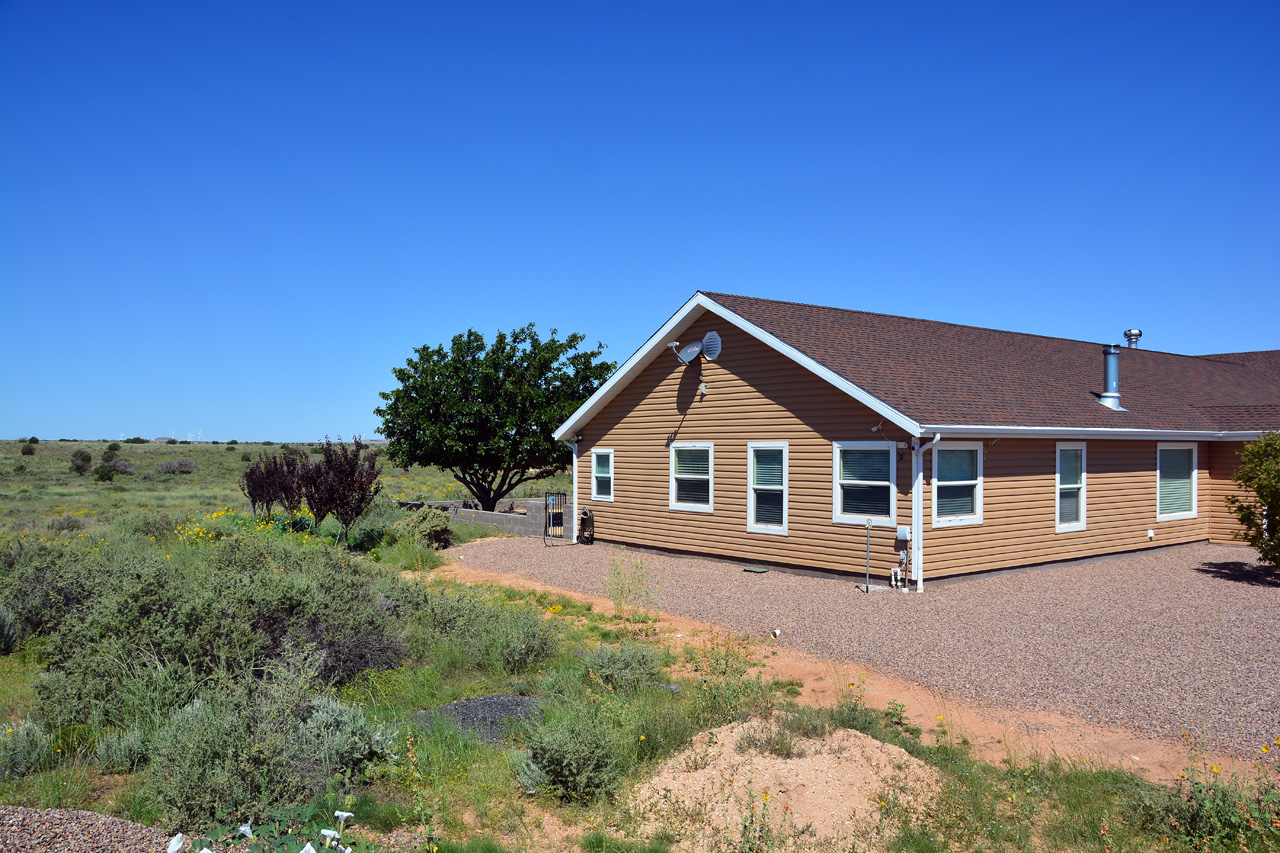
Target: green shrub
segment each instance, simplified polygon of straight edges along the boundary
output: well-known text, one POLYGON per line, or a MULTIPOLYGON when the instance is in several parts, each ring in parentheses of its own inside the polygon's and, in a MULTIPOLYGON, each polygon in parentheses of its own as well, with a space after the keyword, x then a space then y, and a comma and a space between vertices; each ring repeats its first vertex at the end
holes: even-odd
POLYGON ((100 457, 103 464, 109 464, 118 458, 118 451, 110 448, 104 450, 100 457))
POLYGON ((8 655, 17 647, 20 637, 20 631, 17 619, 9 608, 0 602, 0 655, 8 655))
POLYGON ((126 439, 124 443, 133 444, 147 444, 150 442, 145 438, 137 436, 130 438, 126 439))
POLYGON ((232 444, 228 443, 225 447, 226 452, 234 452, 235 448, 232 444))
POLYGON ((430 508, 424 508, 410 513, 395 524, 395 530, 401 538, 411 539, 438 549, 447 548, 452 542, 452 532, 450 526, 450 516, 441 510, 430 508))
POLYGON ((529 748, 533 764, 544 773, 552 789, 563 798, 583 800, 610 795, 616 790, 620 776, 620 763, 614 751, 616 732, 597 706, 581 702, 550 709, 543 720, 529 727, 529 748))
POLYGON ((554 654, 558 644, 559 636, 558 627, 541 616, 540 612, 528 607, 515 608, 498 608, 494 614, 495 618, 487 619, 485 625, 485 646, 487 654, 508 674, 519 674, 529 670, 537 662, 554 654))
POLYGON ((628 642, 616 647, 601 645, 584 653, 584 662, 588 669, 608 685, 619 691, 633 691, 645 681, 651 681, 658 673, 661 665, 659 653, 651 648, 628 642))
POLYGON ((16 474, 21 474, 26 472, 26 465, 21 463, 14 466, 13 471, 16 474))
POLYGON ((300 736, 306 752, 319 762, 326 777, 361 765, 368 760, 391 753, 394 740, 392 732, 380 725, 371 725, 360 709, 327 696, 318 696, 312 700, 309 715, 300 725, 300 736))
POLYGON ((227 442, 228 445, 237 445, 239 444, 238 440, 234 439, 232 439, 227 442))
POLYGON ((69 471, 76 473, 81 476, 88 472, 92 466, 92 456, 86 449, 77 449, 73 454, 69 471))
POLYGON ((175 445, 179 443, 175 438, 171 438, 164 442, 168 445, 175 445))
POLYGON ((107 446, 107 451, 116 452, 121 450, 121 444, 117 442, 112 442, 107 446))
POLYGON ((33 445, 28 443, 22 445, 20 451, 21 455, 26 456, 31 456, 35 454, 35 449, 33 445))
POLYGON ((163 821, 169 826, 208 827, 214 819, 238 821, 308 802, 336 783, 340 789, 358 776, 367 760, 385 755, 391 737, 365 722, 360 712, 333 700, 315 698, 310 692, 317 682, 319 655, 301 651, 270 667, 261 681, 247 676, 227 682, 173 713, 152 740, 148 782, 153 788, 163 821))
POLYGON ((96 762, 106 773, 126 773, 131 772, 146 761, 146 737, 141 727, 135 726, 125 730, 113 729, 109 730, 98 739, 94 754, 96 762))
POLYGON ((100 482, 107 482, 113 480, 115 473, 109 465, 103 464, 98 466, 94 470, 95 479, 100 482))
POLYGON ((52 766, 55 762, 55 754, 52 739, 45 729, 35 722, 24 719, 11 726, 5 726, 5 731, 0 733, 0 781, 20 776, 52 766))
POLYGON ((240 457, 242 462, 252 462, 252 455, 248 452, 243 452, 240 457))
POLYGON ((192 460, 188 458, 177 458, 179 459, 167 460, 156 465, 155 473, 160 475, 175 474, 188 475, 194 473, 196 469, 196 463, 192 460))
POLYGON ((40 441, 37 437, 33 435, 27 439, 27 443, 32 445, 40 443, 40 441))

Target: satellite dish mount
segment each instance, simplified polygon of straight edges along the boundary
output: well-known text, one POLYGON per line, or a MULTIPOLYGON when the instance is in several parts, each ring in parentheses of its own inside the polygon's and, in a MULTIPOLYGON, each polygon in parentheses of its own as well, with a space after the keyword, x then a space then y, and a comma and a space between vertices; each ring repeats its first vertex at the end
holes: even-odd
POLYGON ((702 341, 696 341, 681 347, 679 342, 672 342, 668 343, 668 347, 672 349, 681 363, 687 365, 696 359, 702 353, 704 345, 702 341))

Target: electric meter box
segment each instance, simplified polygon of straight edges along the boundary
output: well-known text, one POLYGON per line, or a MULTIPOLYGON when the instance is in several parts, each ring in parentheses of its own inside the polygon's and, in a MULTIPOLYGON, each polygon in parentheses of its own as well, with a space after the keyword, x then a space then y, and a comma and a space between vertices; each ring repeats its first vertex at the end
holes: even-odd
POLYGON ((897 539, 903 541, 911 541, 911 528, 907 525, 898 525, 896 533, 897 539))

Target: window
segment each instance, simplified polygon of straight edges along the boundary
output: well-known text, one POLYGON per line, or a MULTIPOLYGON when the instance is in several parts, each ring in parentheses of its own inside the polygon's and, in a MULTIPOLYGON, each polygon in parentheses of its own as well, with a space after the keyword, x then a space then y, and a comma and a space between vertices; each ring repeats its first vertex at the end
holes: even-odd
POLYGON ((1157 448, 1158 460, 1158 507, 1157 520, 1162 521, 1197 518, 1197 498, 1195 485, 1197 448, 1195 444, 1159 444, 1157 448))
POLYGON ((749 485, 748 490, 748 532, 787 535, 788 477, 788 445, 784 442, 756 442, 748 444, 749 485))
POLYGON ((883 442, 833 442, 833 522, 864 525, 869 518, 875 526, 893 526, 896 522, 896 444, 883 442))
POLYGON ((613 502, 613 450, 609 449, 592 450, 592 500, 613 502))
POLYGON ((938 444, 933 451, 933 527, 957 526, 982 523, 982 442, 951 442, 938 444))
POLYGON ((670 450, 670 508, 676 510, 713 512, 713 445, 709 443, 680 442, 672 444, 670 450))
POLYGON ((1058 442, 1057 446, 1056 483, 1056 515, 1055 532, 1060 533, 1086 530, 1085 453, 1085 443, 1058 442))

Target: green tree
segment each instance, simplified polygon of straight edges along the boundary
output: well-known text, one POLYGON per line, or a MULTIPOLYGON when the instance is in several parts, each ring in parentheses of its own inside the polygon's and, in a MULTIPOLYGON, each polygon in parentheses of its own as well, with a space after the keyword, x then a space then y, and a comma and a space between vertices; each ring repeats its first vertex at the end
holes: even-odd
POLYGON ((569 449, 552 438, 553 430, 570 416, 612 373, 616 364, 600 360, 603 344, 592 350, 578 350, 585 336, 573 333, 560 341, 554 328, 546 340, 541 339, 530 324, 509 334, 498 332, 490 347, 475 329, 455 336, 448 350, 443 346, 418 348, 404 367, 392 370, 401 387, 379 394, 387 403, 374 411, 382 420, 381 434, 389 440, 388 455, 399 467, 435 465, 450 472, 488 511, 520 484, 552 475, 572 462, 569 449))
POLYGON ((70 471, 83 477, 92 467, 92 457, 88 450, 82 449, 78 449, 73 453, 70 467, 70 471))
POLYGON ((1266 432, 1256 440, 1245 444, 1241 452, 1241 464, 1232 479, 1249 492, 1239 496, 1227 496, 1226 501, 1237 517, 1243 529, 1235 533, 1235 537, 1243 540, 1257 549, 1263 562, 1274 568, 1280 568, 1280 432, 1266 432))

